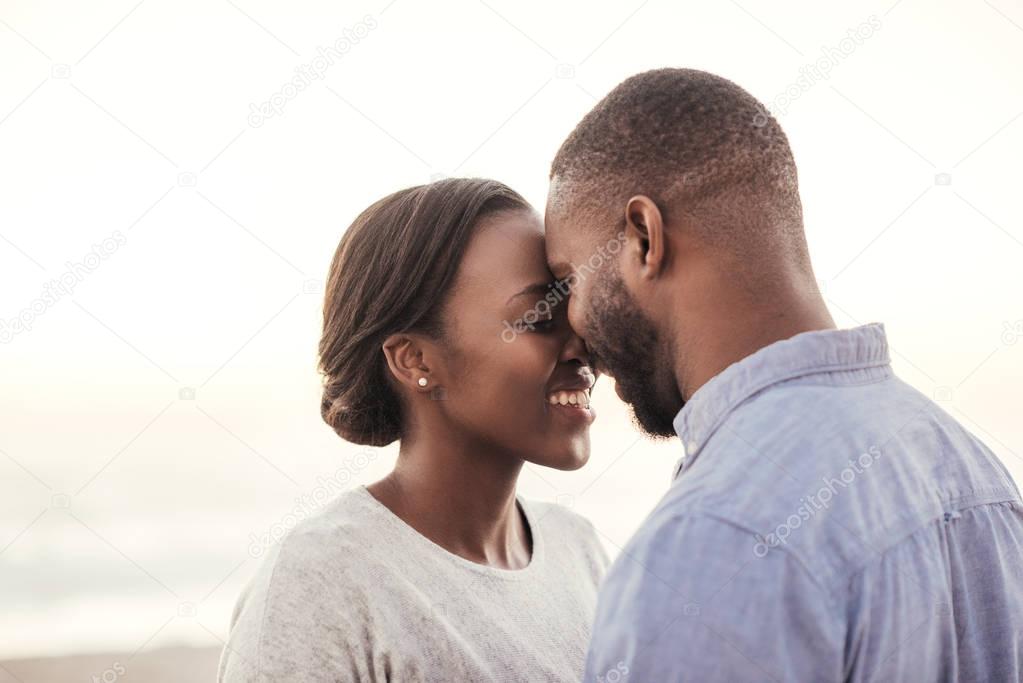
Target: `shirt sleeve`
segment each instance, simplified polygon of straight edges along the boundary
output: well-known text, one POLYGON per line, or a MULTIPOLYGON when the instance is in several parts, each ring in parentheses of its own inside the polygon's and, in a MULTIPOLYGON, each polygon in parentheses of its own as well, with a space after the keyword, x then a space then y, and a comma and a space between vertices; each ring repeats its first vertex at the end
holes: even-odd
POLYGON ((844 644, 841 625, 828 596, 800 562, 783 548, 758 547, 753 533, 713 517, 697 515, 652 517, 616 560, 601 591, 584 680, 589 683, 609 683, 617 681, 732 681, 841 681, 844 644))
POLYGON ((373 661, 367 597, 359 590, 346 591, 346 600, 337 600, 338 568, 320 561, 313 539, 286 539, 274 557, 270 557, 242 595, 233 613, 229 637, 221 656, 218 683, 334 682, 339 680, 386 681, 386 676, 373 661))

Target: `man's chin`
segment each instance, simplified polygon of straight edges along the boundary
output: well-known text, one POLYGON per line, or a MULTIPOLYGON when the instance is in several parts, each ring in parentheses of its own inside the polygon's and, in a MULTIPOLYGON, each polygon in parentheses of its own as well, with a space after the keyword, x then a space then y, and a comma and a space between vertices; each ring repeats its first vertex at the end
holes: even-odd
MULTIPOLYGON (((644 390, 638 390, 634 393, 633 388, 616 381, 615 386, 615 391, 619 398, 630 407, 633 422, 646 436, 657 439, 668 439, 676 436, 673 422, 677 411, 672 412, 663 410, 651 403, 651 398, 643 393, 644 390), (634 399, 633 396, 641 396, 641 399, 634 399)), ((648 387, 645 391, 649 391, 648 387)))
POLYGON ((636 410, 636 406, 631 405, 633 422, 644 435, 652 439, 659 440, 669 440, 677 437, 672 421, 666 420, 660 417, 653 417, 649 415, 645 415, 636 410))

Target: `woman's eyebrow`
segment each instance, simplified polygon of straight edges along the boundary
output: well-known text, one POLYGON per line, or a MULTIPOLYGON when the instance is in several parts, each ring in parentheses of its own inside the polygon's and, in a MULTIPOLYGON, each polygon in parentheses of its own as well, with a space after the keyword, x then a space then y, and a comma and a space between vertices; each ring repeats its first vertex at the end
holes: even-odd
POLYGON ((514 299, 521 296, 533 294, 533 295, 545 293, 555 282, 549 280, 528 285, 520 291, 514 294, 507 300, 506 304, 511 302, 514 299))

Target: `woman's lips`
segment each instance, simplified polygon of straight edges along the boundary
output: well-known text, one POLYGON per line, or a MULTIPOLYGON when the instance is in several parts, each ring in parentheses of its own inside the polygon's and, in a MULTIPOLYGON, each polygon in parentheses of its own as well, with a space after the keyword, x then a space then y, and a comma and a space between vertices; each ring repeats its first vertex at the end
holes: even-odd
POLYGON ((585 390, 577 390, 573 391, 564 391, 552 392, 547 399, 547 407, 552 414, 558 415, 567 420, 586 425, 593 423, 596 414, 590 404, 589 392, 585 390))
POLYGON ((550 393, 547 398, 548 403, 552 405, 573 406, 588 408, 590 401, 589 390, 585 389, 571 389, 555 391, 550 393))

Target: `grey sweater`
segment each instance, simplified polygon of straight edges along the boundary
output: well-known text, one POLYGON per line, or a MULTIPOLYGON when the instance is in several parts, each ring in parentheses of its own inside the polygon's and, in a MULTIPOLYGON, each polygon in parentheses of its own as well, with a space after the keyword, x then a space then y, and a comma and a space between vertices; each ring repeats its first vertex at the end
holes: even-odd
POLYGON ((224 683, 259 681, 371 681, 375 682, 580 681, 600 582, 609 561, 588 521, 560 506, 519 500, 533 535, 533 551, 529 566, 521 570, 503 570, 477 564, 444 550, 404 523, 361 486, 344 494, 324 510, 299 524, 269 555, 240 598, 233 614, 229 639, 221 658, 218 680, 224 683))

